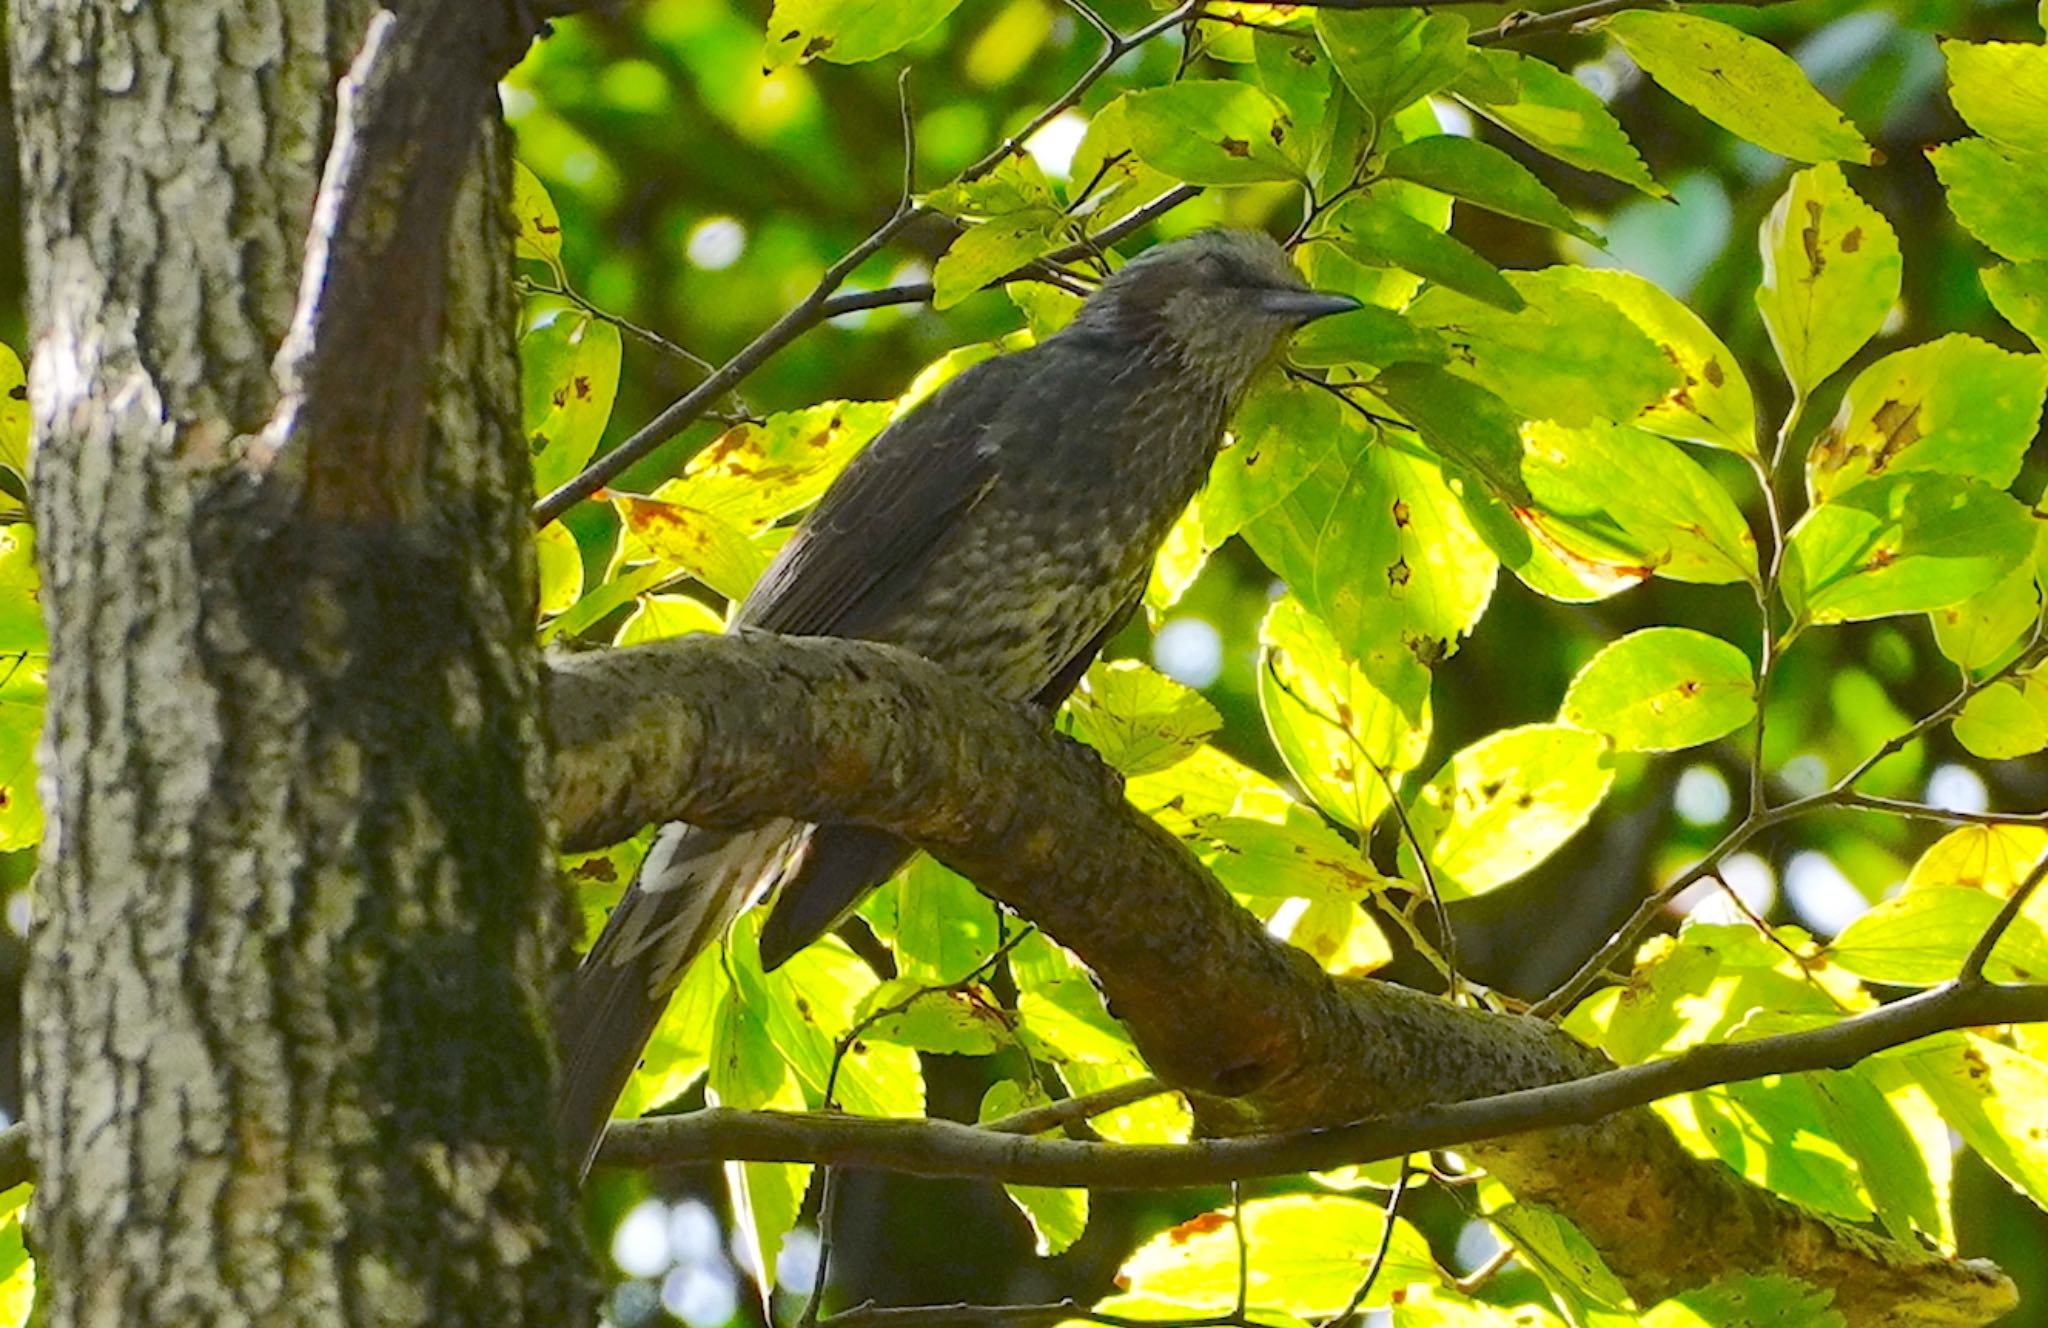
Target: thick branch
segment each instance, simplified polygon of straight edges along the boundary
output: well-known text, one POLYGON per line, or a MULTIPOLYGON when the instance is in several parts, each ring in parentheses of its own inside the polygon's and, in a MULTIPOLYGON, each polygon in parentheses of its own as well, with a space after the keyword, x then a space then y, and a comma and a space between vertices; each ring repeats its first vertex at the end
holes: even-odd
MULTIPOLYGON (((2008 1283, 1798 1209, 1685 1152, 1653 1114, 1640 1110, 1543 1133, 1510 1133, 1598 1115, 1686 1088, 1781 1069, 1849 1064, 1892 1038, 2014 1013, 2002 1001, 2047 1014, 2040 991, 1959 986, 1778 1045, 1793 1060, 1759 1069, 1757 1042, 1710 1048, 1668 1063, 1614 1072, 1604 1058, 1538 1020, 1476 1012, 1385 983, 1336 981, 1237 906, 1181 842, 1130 805, 1092 752, 1049 732, 1030 710, 992 701, 934 666, 886 646, 757 636, 691 638, 559 661, 548 687, 557 756, 556 807, 568 845, 597 846, 663 818, 737 827, 779 816, 876 824, 899 832, 1034 920, 1087 961, 1152 1067, 1190 1095, 1211 1134, 1331 1129, 1283 1140, 1222 1140, 1149 1164, 1185 1177, 1190 1156, 1223 1157, 1219 1177, 1245 1161, 1230 1150, 1275 1149, 1275 1171, 1493 1137, 1469 1149, 1529 1201, 1551 1204, 1574 1218, 1638 1295, 1650 1301, 1732 1271, 1780 1270, 1833 1288, 1853 1324, 1984 1322, 2007 1302, 2008 1283)), ((1062 1141, 994 1140, 959 1126, 976 1175, 1089 1147, 1062 1141)), ((771 1118, 717 1116, 634 1127, 614 1147, 655 1155, 660 1131, 777 1131, 771 1118)), ((1116 1185, 1100 1152, 1072 1152, 1068 1182, 1116 1185)), ((724 1157, 794 1147, 785 1132, 711 1144, 724 1157)), ((933 1127, 839 1123, 863 1138, 934 1140, 933 1127)))
MULTIPOLYGON (((421 456, 432 349, 439 344, 448 259, 448 229, 457 185, 465 176, 496 81, 520 57, 533 33, 534 11, 511 0, 435 0, 377 14, 340 91, 335 132, 309 230, 297 311, 279 358, 280 402, 269 432, 285 467, 302 474, 308 510, 318 517, 389 522, 418 512, 423 499, 421 456)), ((558 0, 551 11, 574 7, 558 0)))

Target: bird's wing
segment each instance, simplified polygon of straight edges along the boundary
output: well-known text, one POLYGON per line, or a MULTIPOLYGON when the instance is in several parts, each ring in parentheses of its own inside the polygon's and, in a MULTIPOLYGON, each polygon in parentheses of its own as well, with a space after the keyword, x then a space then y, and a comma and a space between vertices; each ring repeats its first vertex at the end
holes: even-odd
POLYGON ((854 460, 779 554, 736 616, 740 625, 791 635, 865 636, 885 625, 910 596, 961 520, 996 481, 996 460, 990 436, 1029 375, 1031 351, 991 359, 970 368, 891 426, 854 460))

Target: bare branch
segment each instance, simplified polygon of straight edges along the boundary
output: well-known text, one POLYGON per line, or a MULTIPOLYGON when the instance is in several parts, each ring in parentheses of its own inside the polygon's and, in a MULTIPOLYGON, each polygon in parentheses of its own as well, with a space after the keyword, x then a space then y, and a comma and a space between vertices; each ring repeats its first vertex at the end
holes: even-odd
POLYGON ((1964 960, 1957 979, 1962 985, 1984 982, 1984 968, 2000 940, 2008 930, 2048 872, 2048 854, 2044 854, 2023 880, 2018 883, 1964 960))
POLYGON ((340 91, 336 128, 308 235, 297 310, 279 356, 279 402, 266 435, 276 469, 302 481, 308 510, 328 518, 384 522, 406 518, 424 502, 421 467, 429 367, 440 332, 452 207, 498 78, 515 62, 531 38, 535 16, 520 4, 443 0, 376 14, 340 91))

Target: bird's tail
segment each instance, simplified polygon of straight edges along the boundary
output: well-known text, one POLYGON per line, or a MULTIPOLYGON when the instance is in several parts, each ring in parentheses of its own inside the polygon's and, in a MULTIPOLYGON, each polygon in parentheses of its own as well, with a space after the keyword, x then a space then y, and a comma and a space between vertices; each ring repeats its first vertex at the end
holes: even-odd
POLYGON ((662 828, 635 878, 575 974, 561 1021, 563 1060, 556 1129, 565 1155, 576 1163, 578 1176, 587 1172, 612 1112, 675 988, 692 961, 720 937, 729 923, 781 869, 798 827, 787 821, 736 834, 706 831, 677 823, 662 828))

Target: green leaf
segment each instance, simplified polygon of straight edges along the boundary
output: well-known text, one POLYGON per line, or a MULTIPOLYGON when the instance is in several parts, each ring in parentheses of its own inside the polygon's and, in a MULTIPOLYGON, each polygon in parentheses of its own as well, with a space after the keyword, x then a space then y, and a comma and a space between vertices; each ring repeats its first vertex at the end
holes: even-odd
POLYGON ((32 528, 22 523, 0 528, 0 852, 17 851, 37 844, 43 836, 43 815, 38 788, 36 757, 45 719, 48 655, 38 603, 38 585, 32 528))
POLYGON ((1286 818, 1295 800, 1267 777, 1211 746, 1204 746, 1186 760, 1165 771, 1129 779, 1125 789, 1128 800, 1175 835, 1192 836, 1213 819, 1226 816, 1247 816, 1274 821, 1286 818))
POLYGON ((1810 83, 1795 61, 1768 43, 1726 25, 1695 15, 1643 10, 1614 15, 1603 24, 1640 66, 1668 91, 1726 129, 1777 154, 1804 162, 1847 161, 1865 165, 1873 159, 1871 149, 1854 127, 1810 83))
POLYGON ((986 1056, 1011 1039, 1007 1015, 992 1003, 984 989, 932 990, 910 980, 897 980, 877 986, 862 1002, 862 1037, 934 1054, 986 1056), (886 1008, 894 1012, 877 1016, 872 1013, 886 1008))
POLYGON ((1512 506, 1525 506, 1532 501, 1522 474, 1521 416, 1493 393, 1461 377, 1429 365, 1407 364, 1386 367, 1370 384, 1371 391, 1401 414, 1435 453, 1457 470, 1470 471, 1495 497, 1512 506))
POLYGON ((974 180, 956 179, 925 195, 922 202, 931 209, 957 219, 981 220, 1019 213, 1058 211, 1061 205, 1037 160, 1025 153, 1005 157, 992 171, 974 180))
POLYGON ((1253 59, 1258 83, 1283 109, 1292 126, 1295 141, 1291 156, 1305 165, 1312 179, 1329 164, 1331 149, 1348 103, 1330 60, 1318 44, 1312 31, 1303 29, 1296 36, 1267 35, 1253 42, 1253 59))
POLYGON ((1983 136, 2022 149, 2048 149, 2048 47, 2038 44, 1996 42, 1979 44, 1959 41, 1943 41, 1940 48, 1947 62, 1951 100, 1965 121, 1983 136))
POLYGON ((1392 1328, 1563 1328, 1563 1322, 1543 1306, 1533 1303, 1519 1304, 1507 1307, 1469 1300, 1452 1288, 1417 1285, 1407 1289, 1401 1301, 1393 1307, 1392 1328))
POLYGON ((1166 611, 1176 604, 1199 577, 1216 546, 1206 539, 1199 495, 1174 522, 1154 559, 1143 597, 1148 622, 1156 628, 1166 611))
POLYGON ((1458 75, 1472 52, 1466 41, 1469 24, 1460 16, 1404 10, 1351 11, 1319 8, 1314 14, 1315 29, 1344 83, 1376 120, 1383 123, 1409 105, 1450 84, 1458 75))
POLYGON ((1529 170, 1500 149, 1465 136, 1442 134, 1419 138, 1388 153, 1382 168, 1382 177, 1411 181, 1497 213, 1568 233, 1595 245, 1603 243, 1597 233, 1580 223, 1560 199, 1529 170))
POLYGON ((1643 1328, 1764 1328, 1768 1325, 1782 1325, 1786 1328, 1845 1328, 1842 1314, 1829 1308, 1834 1293, 1784 1275, 1754 1276, 1727 1277, 1659 1304, 1642 1318, 1643 1328))
POLYGON ((1198 855, 1225 886, 1242 898, 1254 900, 1331 899, 1354 905, 1369 897, 1383 881, 1361 849, 1349 843, 1310 812, 1294 808, 1284 823, 1237 817, 1219 819, 1203 825, 1198 855))
POLYGON ((1294 152, 1293 127, 1283 109, 1255 85, 1233 80, 1187 80, 1128 94, 1121 101, 1133 151, 1147 165, 1185 182, 1207 185, 1227 185, 1300 179, 1304 171, 1294 152))
POLYGON ((1597 295, 1633 321, 1677 370, 1682 381, 1632 420, 1638 427, 1661 436, 1721 448, 1749 456, 1757 456, 1755 409, 1751 391, 1736 358, 1695 313, 1650 280, 1622 270, 1556 267, 1545 274, 1561 288, 1597 295))
POLYGON ((1567 268, 1514 272, 1507 278, 1524 303, 1512 313, 1489 307, 1450 290, 1427 290, 1410 305, 1406 315, 1419 326, 1436 331, 1452 351, 1448 369, 1487 388, 1523 417, 1580 426, 1598 420, 1626 421, 1682 385, 1679 369, 1625 312, 1572 279, 1567 268))
MULTIPOLYGON (((26 387, 25 370, 19 357, 11 347, 0 342, 0 464, 25 482, 30 472, 31 429, 32 423, 26 387)), ((21 510, 22 503, 12 493, 0 493, 0 510, 21 510)))
MULTIPOLYGON (((1085 1231, 1089 1210, 1089 1193, 1086 1189, 1006 1185, 1005 1192, 1026 1218, 1034 1233, 1035 1251, 1040 1258, 1063 1254, 1085 1231)), ((995 1082, 981 1100, 977 1118, 983 1124, 1026 1109, 1050 1104, 1050 1098, 1035 1080, 1026 1085, 1007 1078, 995 1082)))
MULTIPOLYGON (((706 1097, 709 1103, 740 1108, 804 1109, 805 1096, 770 1037, 763 1011, 734 987, 727 989, 712 1022, 706 1097)), ((771 1270, 757 1279, 764 1289, 773 1285, 772 1270, 785 1237, 794 1228, 812 1170, 809 1165, 727 1162, 724 1170, 733 1206, 734 1229, 745 1261, 755 1270, 771 1270)))
POLYGON ((1069 167, 1074 189, 1089 188, 1087 196, 1072 198, 1074 216, 1087 218, 1098 226, 1106 225, 1162 195, 1177 183, 1173 176, 1145 164, 1132 149, 1125 99, 1119 96, 1091 116, 1088 127, 1069 167))
POLYGON ((638 596, 650 590, 670 576, 670 569, 661 562, 621 563, 610 577, 591 588, 570 608, 543 625, 540 638, 544 643, 556 637, 573 638, 583 633, 638 596))
POLYGON ((1936 643, 1942 655, 1972 673, 2001 664, 2041 616, 2041 598, 2036 576, 2043 539, 2048 537, 2048 523, 2037 533, 2036 558, 2022 563, 1983 591, 1929 614, 1936 643))
POLYGON ((1061 713, 1061 728, 1071 736, 1096 749, 1110 765, 1129 776, 1164 769, 1187 757, 1221 726, 1221 715, 1199 693, 1135 660, 1094 664, 1061 713))
POLYGON ((649 554, 686 573, 729 600, 741 601, 768 565, 769 554, 731 522, 710 513, 674 503, 614 492, 610 498, 626 530, 626 558, 649 554))
POLYGON ((553 523, 534 532, 538 568, 539 610, 544 615, 559 614, 577 601, 583 591, 583 567, 581 554, 573 535, 561 523, 553 523))
POLYGON ((1216 456, 1199 500, 1204 542, 1215 547, 1279 505, 1319 467, 1341 438, 1355 447, 1358 427, 1345 419, 1345 408, 1335 395, 1289 377, 1264 376, 1256 383, 1238 409, 1232 425, 1233 442, 1216 456))
POLYGON ((2048 1152, 2038 1145, 2048 1134, 2048 1065, 1975 1034, 1963 1034, 1905 1053, 1906 1064, 1950 1125, 1977 1154, 2037 1205, 2048 1205, 2048 1152))
MULTIPOLYGON (((1850 923, 1828 951, 1831 961, 1869 981, 1911 986, 1931 986, 1956 978, 1963 961, 2001 909, 2002 899, 1983 890, 1954 886, 1923 886, 1882 902, 1850 923)), ((1995 982, 2033 982, 2048 976, 2048 938, 2037 917, 2022 913, 2001 938, 1985 972, 1995 982)))
POLYGON ((836 63, 857 63, 875 59, 910 44, 941 22, 957 7, 961 0, 917 0, 916 4, 896 0, 776 0, 767 25, 763 62, 769 71, 819 58, 836 63))
POLYGON ((1311 367, 1324 367, 1340 364, 1380 367, 1401 363, 1445 364, 1450 353, 1440 334, 1416 325, 1407 315, 1372 304, 1359 309, 1313 322, 1292 340, 1290 357, 1294 362, 1311 367))
POLYGON ((1375 189, 1341 204, 1331 220, 1332 228, 1324 238, 1334 241, 1345 255, 1366 266, 1399 268, 1414 275, 1509 311, 1521 309, 1524 299, 1499 269, 1462 243, 1416 219, 1375 189))
MULTIPOLYGON (((1556 723, 1508 729, 1493 733, 1455 754, 1409 802, 1407 819, 1433 870, 1438 889, 1449 899, 1481 894, 1524 875, 1566 842, 1585 824, 1613 782, 1614 773, 1606 738, 1556 723)), ((1413 850, 1404 839, 1400 855, 1404 877, 1418 875, 1413 850)))
POLYGON ((1987 294, 2000 315, 2044 350, 2048 350, 2048 261, 2016 264, 2004 264, 1985 269, 1980 275, 1987 294))
POLYGON ((532 454, 536 492, 546 493, 569 480, 590 460, 610 418, 620 375, 620 333, 616 326, 573 311, 556 311, 550 318, 527 331, 520 339, 523 424, 532 454))
POLYGON ((1536 148, 1561 161, 1626 183, 1653 197, 1664 198, 1669 192, 1656 182, 1620 124, 1597 95, 1568 74, 1541 59, 1498 48, 1473 49, 1465 71, 1451 89, 1478 112, 1536 148))
POLYGON ((1675 627, 1654 627, 1635 632, 1607 645, 1580 671, 1569 686, 1559 718, 1565 723, 1609 736, 1621 751, 1672 751, 1709 742, 1741 727, 1755 715, 1754 681, 1747 655, 1731 644, 1696 631, 1675 627))
POLYGON ((1956 741, 1973 754, 1986 759, 2001 760, 2030 755, 2048 746, 2048 679, 2035 670, 2017 678, 2000 681, 1972 696, 1953 722, 1956 741))
POLYGON ((513 164, 512 207, 515 224, 515 253, 517 257, 542 262, 559 274, 562 237, 559 215, 545 187, 529 168, 515 160, 513 164))
POLYGON ((926 855, 919 854, 895 880, 873 895, 861 911, 879 935, 893 947, 901 975, 934 985, 959 981, 980 966, 999 943, 997 907, 964 879, 926 855))
POLYGON ((1244 538, 1324 623, 1338 645, 1377 679, 1388 680, 1401 663, 1394 655, 1413 655, 1432 660, 1448 654, 1486 611, 1497 567, 1437 465, 1386 438, 1376 439, 1345 418, 1316 467, 1277 504, 1244 526, 1244 538))
POLYGON ((954 241, 933 269, 934 309, 947 309, 1063 244, 1061 231, 1066 219, 1054 208, 1004 215, 967 228, 954 241))
POLYGON ((36 1277, 34 1264, 25 1247, 22 1229, 22 1218, 33 1188, 25 1183, 10 1188, 0 1196, 0 1328, 25 1328, 34 1306, 36 1277))
MULTIPOLYGON (((1383 1243, 1387 1246, 1376 1291, 1361 1308, 1384 1306, 1410 1281, 1437 1281, 1440 1277, 1423 1238, 1406 1220, 1396 1218, 1390 1236, 1380 1204, 1329 1194, 1298 1194, 1245 1201, 1241 1209, 1248 1304, 1308 1316, 1332 1315, 1344 1309, 1357 1286, 1361 1270, 1373 1263, 1383 1243)), ((1137 1295, 1152 1296, 1198 1310, 1227 1311, 1236 1304, 1239 1258, 1236 1229, 1228 1210, 1201 1214, 1151 1239, 1126 1261, 1117 1274, 1118 1285, 1137 1295)))
POLYGON ((1913 865, 1905 884, 1909 891, 1932 885, 1955 885, 2009 896, 2048 850, 2048 828, 2018 825, 1965 825, 1947 833, 1922 853, 1913 865))
POLYGON ((1902 265, 1897 240, 1887 221, 1852 190, 1837 166, 1824 165, 1797 173, 1760 232, 1764 277, 1756 299, 1772 342, 1796 391, 1804 396, 1841 366, 1879 330, 1899 296, 1902 265))
POLYGON ((2001 489, 2012 483, 2040 424, 2044 395, 2048 393, 2048 356, 2014 354, 1966 336, 1952 335, 1889 355, 1869 366, 1849 385, 1833 423, 1816 438, 1807 460, 1807 483, 1812 502, 1826 502, 1864 480, 1882 473, 1929 471, 1971 477, 2001 489))
POLYGON ((1688 583, 1721 584, 1756 579, 1756 548, 1749 524, 1724 486, 1679 447, 1637 429, 1600 424, 1574 429, 1537 421, 1524 428, 1527 451, 1523 468, 1532 506, 1522 520, 1561 557, 1627 580, 1653 575, 1688 583))
POLYGON ((1945 474, 1880 476, 1809 512, 1789 534, 1783 586, 1799 622, 1822 624, 1936 610, 1958 602, 1997 582, 2032 553, 2036 536, 2028 511, 2007 493, 1945 474))
POLYGON ((718 613, 702 601, 686 595, 652 594, 643 596, 620 628, 612 644, 622 646, 696 633, 715 633, 724 630, 724 621, 718 613))
POLYGON ((1431 734, 1430 675, 1409 650, 1399 648, 1374 655, 1371 674, 1349 660, 1326 624, 1290 595, 1276 601, 1261 627, 1262 655, 1258 686, 1261 710, 1281 758, 1306 793, 1331 816, 1359 831, 1368 830, 1389 803, 1392 787, 1423 758, 1431 734))
POLYGON ((2048 260, 2048 150, 2025 151, 1980 138, 1969 138, 1929 150, 1928 156, 1947 194, 1950 210, 1963 227, 2002 257, 2017 261, 2048 260))

